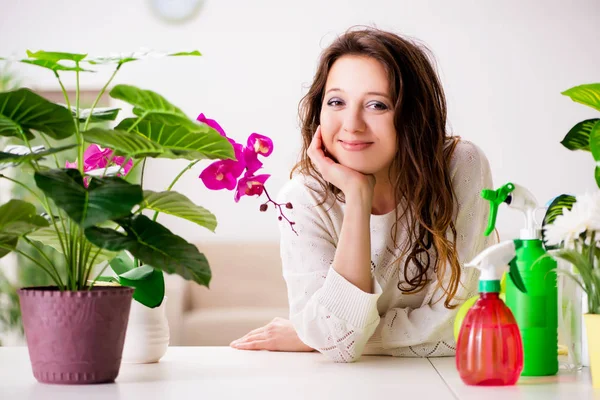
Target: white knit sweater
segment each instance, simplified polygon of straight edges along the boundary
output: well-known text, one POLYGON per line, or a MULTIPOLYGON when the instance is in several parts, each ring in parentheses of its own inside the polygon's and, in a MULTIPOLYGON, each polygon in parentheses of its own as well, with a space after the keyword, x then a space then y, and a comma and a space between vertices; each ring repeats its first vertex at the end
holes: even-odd
MULTIPOLYGON (((301 340, 335 362, 353 362, 363 354, 372 354, 413 357, 454 356, 453 324, 456 311, 444 307, 444 290, 436 289, 437 279, 432 267, 427 275, 430 280, 425 289, 415 294, 405 294, 397 288, 399 280, 404 281, 402 268, 405 259, 395 263, 400 251, 391 240, 391 230, 395 220, 395 212, 371 216, 371 269, 374 280, 374 294, 364 292, 352 284, 331 268, 342 226, 345 205, 331 196, 327 203, 317 206, 322 197, 317 183, 310 177, 297 175, 283 187, 278 196, 278 202, 292 202, 294 208, 285 214, 295 223, 296 235, 285 220, 280 222, 283 273, 287 286, 291 320, 301 340)), ((450 166, 452 183, 457 199, 455 218, 458 257, 461 267, 481 251, 495 242, 495 237, 483 237, 489 213, 489 204, 479 196, 482 188, 493 188, 489 164, 483 152, 471 142, 461 141, 457 144, 450 166)), ((466 268, 462 272, 456 303, 460 303, 477 293, 478 270, 466 268)), ((397 237, 401 245, 407 237, 405 224, 399 223, 397 237)))

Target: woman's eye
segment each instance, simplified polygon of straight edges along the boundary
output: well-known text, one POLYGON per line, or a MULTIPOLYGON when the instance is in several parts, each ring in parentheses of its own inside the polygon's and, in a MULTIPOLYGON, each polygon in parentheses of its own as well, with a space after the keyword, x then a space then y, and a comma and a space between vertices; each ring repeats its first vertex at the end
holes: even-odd
POLYGON ((378 102, 373 102, 368 104, 368 107, 377 110, 387 110, 388 108, 384 103, 378 102))
POLYGON ((341 100, 337 99, 330 99, 327 104, 334 107, 343 105, 343 102, 341 100))

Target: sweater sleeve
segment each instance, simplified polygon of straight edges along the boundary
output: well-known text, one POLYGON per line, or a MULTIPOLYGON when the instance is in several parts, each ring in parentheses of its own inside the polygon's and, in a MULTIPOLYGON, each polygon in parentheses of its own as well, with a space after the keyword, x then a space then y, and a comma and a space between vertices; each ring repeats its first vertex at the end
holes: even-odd
MULTIPOLYGON (((483 234, 488 222, 489 204, 479 196, 483 188, 493 188, 492 178, 489 163, 483 152, 472 143, 463 141, 457 147, 451 163, 451 175, 457 206, 455 223, 458 258, 461 268, 461 278, 453 304, 460 305, 467 299, 477 294, 479 271, 473 268, 464 268, 464 264, 472 259, 481 251, 496 242, 495 233, 486 238, 483 234)), ((415 309, 407 308, 392 308, 385 313, 370 343, 387 350, 387 354, 418 357, 455 355, 455 343, 453 335, 453 324, 458 307, 450 310, 444 306, 445 294, 444 289, 438 288, 436 279, 429 284, 429 288, 420 307, 415 309)), ((451 270, 447 267, 443 287, 447 288, 451 270)))
POLYGON ((376 305, 380 293, 372 294, 364 292, 349 282, 331 267, 336 251, 337 236, 335 224, 339 223, 331 204, 319 205, 319 195, 304 184, 302 179, 295 177, 283 188, 278 197, 280 203, 292 202, 294 208, 286 211, 287 217, 295 223, 296 235, 285 220, 280 222, 281 241, 280 247, 283 269, 283 275, 287 285, 290 314, 290 319, 302 341, 335 362, 353 362, 359 358, 367 341, 377 327, 380 319, 376 305))

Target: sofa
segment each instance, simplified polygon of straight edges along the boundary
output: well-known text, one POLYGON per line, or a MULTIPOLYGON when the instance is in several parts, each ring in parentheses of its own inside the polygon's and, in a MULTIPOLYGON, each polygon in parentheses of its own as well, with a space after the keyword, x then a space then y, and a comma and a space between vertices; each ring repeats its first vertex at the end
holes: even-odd
POLYGON ((247 243, 209 243, 198 245, 199 250, 207 256, 212 272, 212 278, 209 289, 175 275, 166 275, 166 311, 170 329, 170 346, 227 346, 232 341, 261 326, 266 324, 276 317, 289 318, 286 284, 283 279, 278 242, 249 242, 247 243))

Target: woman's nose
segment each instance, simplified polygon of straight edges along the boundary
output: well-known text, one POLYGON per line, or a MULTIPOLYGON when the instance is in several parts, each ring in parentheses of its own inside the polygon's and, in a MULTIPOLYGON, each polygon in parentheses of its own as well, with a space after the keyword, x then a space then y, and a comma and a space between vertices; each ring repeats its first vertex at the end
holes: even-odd
POLYGON ((364 120, 360 109, 347 108, 345 111, 343 126, 344 131, 351 133, 359 133, 365 131, 366 125, 364 120))

